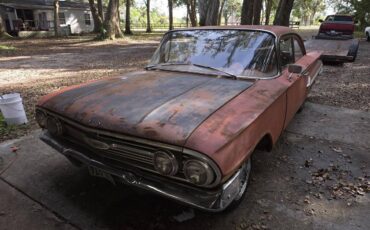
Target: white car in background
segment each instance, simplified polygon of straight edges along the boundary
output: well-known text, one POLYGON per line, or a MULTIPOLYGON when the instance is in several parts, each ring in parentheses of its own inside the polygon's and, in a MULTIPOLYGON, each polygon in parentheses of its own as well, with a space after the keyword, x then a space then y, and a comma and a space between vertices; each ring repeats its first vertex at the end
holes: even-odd
POLYGON ((365 30, 365 34, 368 42, 369 40, 370 42, 370 27, 366 27, 365 30))

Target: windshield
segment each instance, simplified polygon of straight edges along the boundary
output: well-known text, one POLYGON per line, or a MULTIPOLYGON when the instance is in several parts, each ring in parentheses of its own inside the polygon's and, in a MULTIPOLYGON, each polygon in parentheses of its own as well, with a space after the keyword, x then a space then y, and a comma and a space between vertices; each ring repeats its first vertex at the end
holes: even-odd
POLYGON ((275 50, 274 46, 275 42, 275 37, 267 32, 257 31, 229 30, 206 30, 175 31, 166 34, 151 60, 149 66, 155 66, 169 69, 193 72, 211 71, 220 70, 216 74, 225 73, 239 76, 262 77, 270 77, 277 74, 277 67, 275 50), (198 67, 211 67, 206 70, 198 67))

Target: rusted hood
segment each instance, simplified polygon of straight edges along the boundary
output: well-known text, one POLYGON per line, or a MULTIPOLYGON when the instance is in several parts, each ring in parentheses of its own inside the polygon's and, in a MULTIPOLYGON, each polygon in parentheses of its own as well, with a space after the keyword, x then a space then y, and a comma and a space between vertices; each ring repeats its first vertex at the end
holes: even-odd
POLYGON ((230 100, 252 85, 252 82, 219 78, 183 73, 146 71, 132 73, 121 77, 98 81, 61 91, 42 99, 38 105, 87 126, 133 136, 156 140, 172 144, 183 145, 189 136, 204 120, 230 100))

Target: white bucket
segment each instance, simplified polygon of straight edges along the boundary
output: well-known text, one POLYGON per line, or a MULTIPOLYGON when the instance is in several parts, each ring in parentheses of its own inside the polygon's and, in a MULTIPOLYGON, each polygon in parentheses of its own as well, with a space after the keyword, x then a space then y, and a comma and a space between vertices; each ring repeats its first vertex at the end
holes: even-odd
POLYGON ((19 93, 12 93, 10 94, 0 95, 0 109, 2 114, 3 114, 5 121, 8 125, 15 125, 27 123, 27 119, 23 105, 22 100, 19 93))

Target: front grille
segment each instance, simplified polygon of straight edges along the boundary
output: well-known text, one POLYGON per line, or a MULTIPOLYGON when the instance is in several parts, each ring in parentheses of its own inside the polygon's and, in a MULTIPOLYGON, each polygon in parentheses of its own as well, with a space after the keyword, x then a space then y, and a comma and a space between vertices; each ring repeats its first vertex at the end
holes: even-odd
MULTIPOLYGON (((154 168, 153 161, 154 153, 160 149, 159 147, 127 140, 120 139, 110 136, 101 134, 97 132, 83 130, 68 123, 64 122, 63 123, 65 130, 63 137, 68 141, 93 153, 100 158, 106 159, 110 162, 114 162, 116 165, 120 163, 125 165, 129 165, 149 171, 156 173, 158 172, 154 168), (109 148, 100 149, 93 146, 90 141, 98 141, 99 143, 103 143, 109 148)), ((181 152, 172 151, 179 159, 183 158, 181 152)), ((177 176, 180 180, 185 178, 182 172, 179 172, 177 176)))

